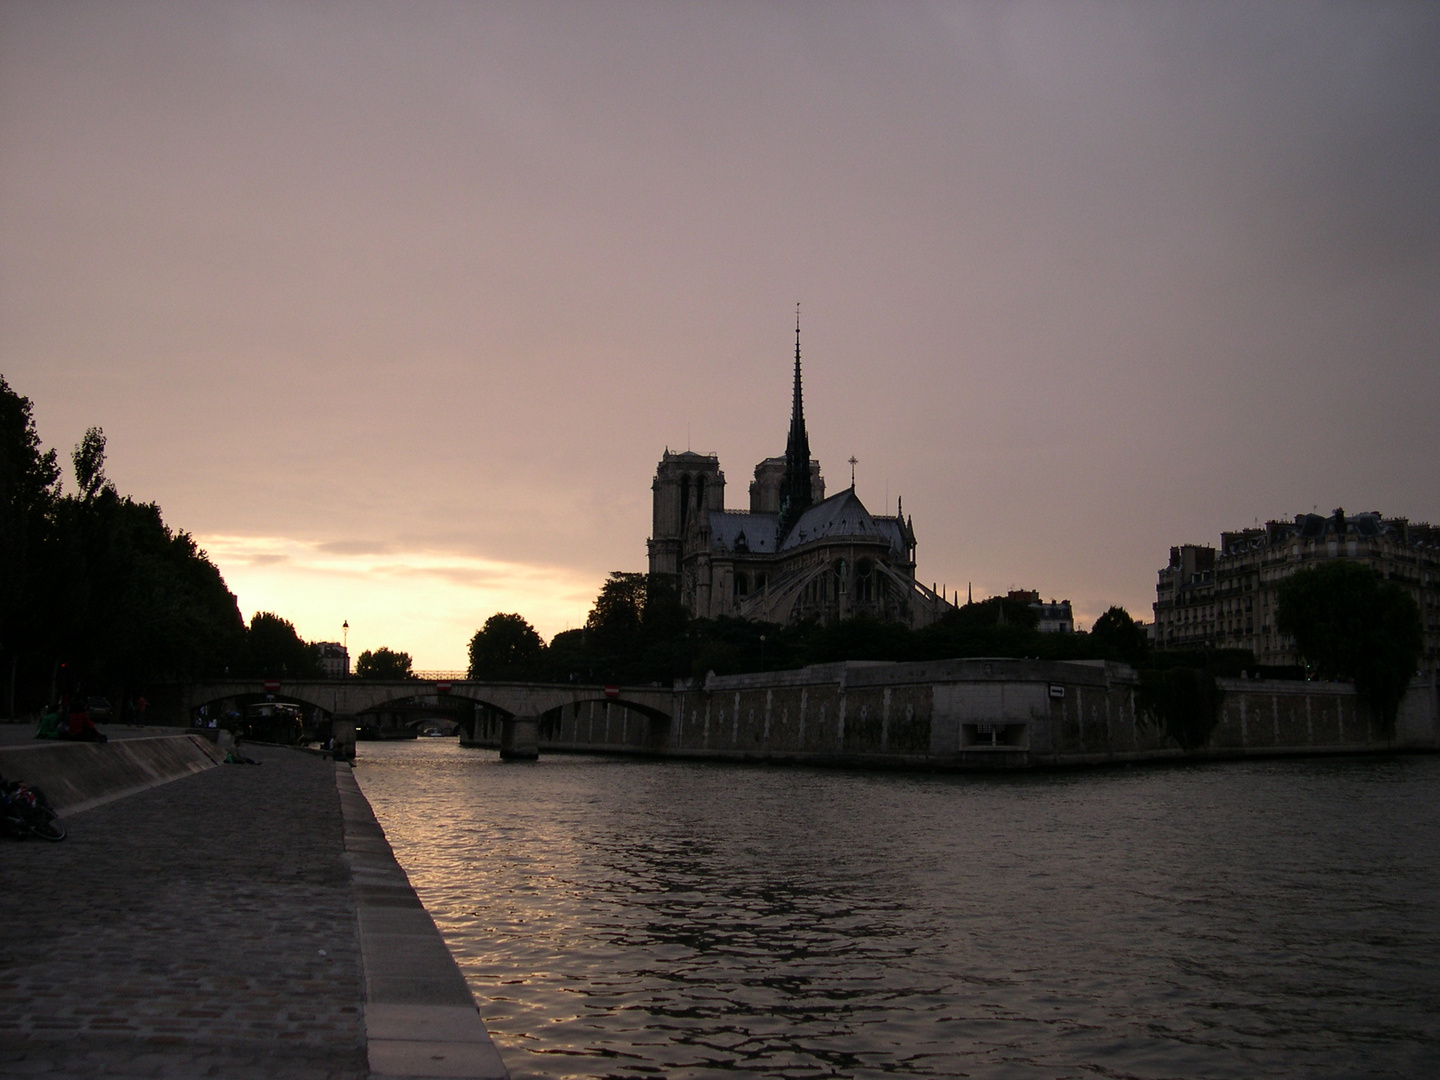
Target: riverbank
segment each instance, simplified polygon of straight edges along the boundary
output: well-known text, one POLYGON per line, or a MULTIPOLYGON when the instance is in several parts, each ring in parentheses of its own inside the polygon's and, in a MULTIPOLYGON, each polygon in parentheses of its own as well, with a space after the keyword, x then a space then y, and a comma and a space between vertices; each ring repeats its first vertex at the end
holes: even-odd
POLYGON ((0 878, 0 1073, 65 1077, 213 1076, 345 1080, 387 1076, 506 1076, 452 961, 345 766, 278 747, 246 747, 262 766, 218 766, 65 817, 70 839, 62 843, 7 843, 0 878))

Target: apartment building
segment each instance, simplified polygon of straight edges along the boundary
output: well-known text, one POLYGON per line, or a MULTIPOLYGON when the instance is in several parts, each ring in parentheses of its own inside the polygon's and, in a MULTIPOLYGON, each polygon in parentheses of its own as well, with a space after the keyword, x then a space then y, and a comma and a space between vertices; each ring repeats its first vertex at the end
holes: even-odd
POLYGON ((1424 636, 1423 668, 1434 669, 1440 654, 1440 528, 1370 512, 1347 517, 1341 508, 1327 517, 1315 514, 1298 515, 1294 521, 1269 521, 1262 527, 1222 533, 1220 547, 1185 545, 1171 548, 1169 564, 1159 571, 1151 642, 1159 649, 1214 648, 1249 648, 1263 665, 1298 665, 1293 640, 1279 633, 1275 623, 1277 583, 1296 571, 1328 559, 1344 558, 1367 563, 1384 577, 1408 588, 1420 606, 1424 636))

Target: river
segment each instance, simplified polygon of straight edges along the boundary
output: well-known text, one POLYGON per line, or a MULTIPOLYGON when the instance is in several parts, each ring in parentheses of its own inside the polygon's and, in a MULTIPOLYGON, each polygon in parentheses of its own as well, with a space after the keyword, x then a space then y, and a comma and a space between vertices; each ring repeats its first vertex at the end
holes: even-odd
POLYGON ((501 764, 495 754, 432 740, 361 744, 356 774, 411 880, 457 958, 513 1077, 769 1077, 1188 1078, 1440 1076, 1440 757, 1284 760, 1005 776, 877 773, 550 755, 533 764, 501 764))

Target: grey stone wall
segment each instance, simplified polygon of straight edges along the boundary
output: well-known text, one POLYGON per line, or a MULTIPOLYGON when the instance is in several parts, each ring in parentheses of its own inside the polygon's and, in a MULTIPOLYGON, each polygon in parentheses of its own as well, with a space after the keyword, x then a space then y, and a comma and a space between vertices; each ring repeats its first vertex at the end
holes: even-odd
POLYGON ((1415 681, 1392 736, 1387 734, 1348 685, 1230 679, 1219 681, 1223 694, 1218 723, 1207 747, 1185 753, 1136 709, 1137 674, 1122 664, 973 659, 905 664, 850 663, 815 666, 797 671, 718 677, 673 691, 669 717, 616 702, 585 701, 565 706, 541 718, 540 743, 542 751, 616 752, 757 761, 960 769, 1046 767, 1171 758, 1377 751, 1391 749, 1440 749, 1434 677, 1415 681))

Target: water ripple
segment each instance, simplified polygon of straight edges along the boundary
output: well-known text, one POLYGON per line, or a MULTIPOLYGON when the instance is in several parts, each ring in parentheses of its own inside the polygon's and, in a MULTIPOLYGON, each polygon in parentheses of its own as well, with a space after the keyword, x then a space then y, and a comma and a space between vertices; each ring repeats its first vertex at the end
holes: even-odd
POLYGON ((559 757, 517 767, 437 740, 364 746, 357 774, 399 857, 459 962, 516 1078, 760 1075, 801 1080, 822 1077, 1410 1077, 1440 1074, 1439 759, 1280 762, 1023 777, 909 776, 559 757))

